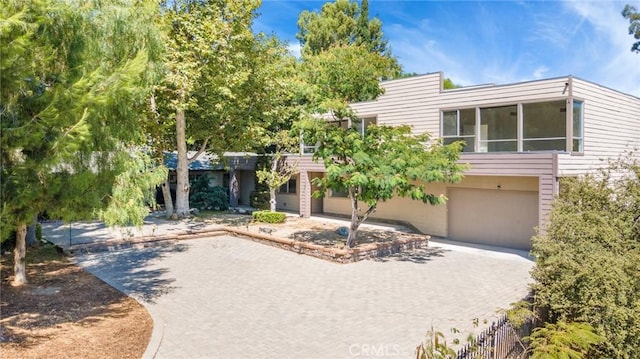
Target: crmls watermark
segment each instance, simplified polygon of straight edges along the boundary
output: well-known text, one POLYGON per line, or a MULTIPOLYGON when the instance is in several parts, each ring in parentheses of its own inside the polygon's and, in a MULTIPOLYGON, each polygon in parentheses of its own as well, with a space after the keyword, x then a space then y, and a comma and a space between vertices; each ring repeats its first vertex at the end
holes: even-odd
POLYGON ((400 357, 400 346, 396 344, 390 344, 386 343, 374 344, 365 343, 363 344, 353 344, 349 346, 349 353, 352 357, 357 358, 385 358, 400 357))

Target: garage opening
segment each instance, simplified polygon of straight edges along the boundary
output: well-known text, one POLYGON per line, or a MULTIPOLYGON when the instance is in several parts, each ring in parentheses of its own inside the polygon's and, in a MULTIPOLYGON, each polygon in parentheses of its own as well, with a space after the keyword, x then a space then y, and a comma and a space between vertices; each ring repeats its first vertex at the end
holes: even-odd
POLYGON ((534 227, 538 226, 538 192, 530 191, 490 190, 484 189, 450 188, 448 192, 448 239, 465 242, 527 250, 531 249, 531 237, 535 234, 534 227))

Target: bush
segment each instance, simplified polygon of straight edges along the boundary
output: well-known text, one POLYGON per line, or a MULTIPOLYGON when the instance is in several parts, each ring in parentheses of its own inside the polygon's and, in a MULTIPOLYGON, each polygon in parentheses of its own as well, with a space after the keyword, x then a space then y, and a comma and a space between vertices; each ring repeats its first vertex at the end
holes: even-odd
POLYGON ((268 190, 266 191, 252 191, 250 194, 250 203, 251 207, 262 210, 266 210, 270 208, 270 195, 268 190))
POLYGON ((259 211, 253 212, 253 216, 254 220, 261 222, 270 223, 281 223, 285 222, 286 218, 286 214, 281 212, 273 212, 266 210, 264 211, 259 211))
POLYGON ((229 208, 229 200, 226 188, 218 186, 212 187, 209 186, 209 178, 205 175, 201 175, 191 183, 191 187, 189 199, 190 201, 190 206, 202 210, 225 210, 229 208))
POLYGON ((596 334, 604 336, 607 340, 591 349, 588 357, 599 358, 637 358, 637 349, 640 345, 640 255, 638 241, 640 230, 640 164, 630 160, 614 162, 599 174, 582 178, 565 178, 561 183, 561 192, 552 209, 546 231, 534 238, 532 252, 536 259, 536 266, 532 272, 537 305, 549 313, 549 323, 574 322, 589 323, 595 330, 596 334))

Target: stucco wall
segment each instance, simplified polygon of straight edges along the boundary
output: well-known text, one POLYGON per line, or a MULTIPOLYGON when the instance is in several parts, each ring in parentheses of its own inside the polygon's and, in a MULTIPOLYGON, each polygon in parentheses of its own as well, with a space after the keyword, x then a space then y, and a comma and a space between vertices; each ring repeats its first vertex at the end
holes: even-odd
MULTIPOLYGON (((437 236, 447 236, 447 205, 433 206, 406 198, 395 197, 389 201, 380 203, 377 210, 371 218, 408 222, 422 232, 437 236)), ((460 184, 447 184, 437 183, 429 184, 428 188, 430 192, 438 195, 447 193, 447 188, 458 188, 494 189, 510 190, 538 192, 538 177, 477 176, 466 176, 460 184)), ((346 215, 350 215, 351 208, 349 198, 325 197, 323 205, 325 213, 346 215)), ((364 211, 366 207, 362 205, 364 211)))

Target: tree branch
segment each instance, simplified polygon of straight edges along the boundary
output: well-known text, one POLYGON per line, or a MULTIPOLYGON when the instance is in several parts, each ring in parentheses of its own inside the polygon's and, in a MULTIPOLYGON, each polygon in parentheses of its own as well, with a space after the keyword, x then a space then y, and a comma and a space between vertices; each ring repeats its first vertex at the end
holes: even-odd
POLYGON ((208 143, 208 141, 212 138, 211 136, 205 139, 205 140, 197 152, 192 157, 187 159, 188 163, 189 164, 190 164, 196 160, 205 150, 208 143))
POLYGON ((365 222, 368 217, 373 213, 374 213, 377 208, 377 203, 378 203, 377 201, 374 205, 370 206, 368 210, 364 213, 362 217, 361 222, 365 222))

